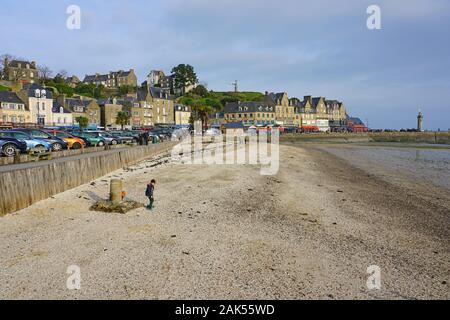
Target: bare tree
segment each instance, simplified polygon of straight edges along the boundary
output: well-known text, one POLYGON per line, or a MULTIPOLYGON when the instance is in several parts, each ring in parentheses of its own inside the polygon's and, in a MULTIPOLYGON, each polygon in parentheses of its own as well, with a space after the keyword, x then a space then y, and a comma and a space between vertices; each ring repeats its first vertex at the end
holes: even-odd
POLYGON ((8 63, 9 63, 13 60, 18 60, 18 58, 10 54, 3 54, 1 55, 0 56, 0 79, 6 79, 7 73, 8 63))
POLYGON ((48 67, 44 65, 40 65, 38 66, 38 70, 39 78, 40 78, 42 82, 51 78, 53 74, 53 71, 48 67))

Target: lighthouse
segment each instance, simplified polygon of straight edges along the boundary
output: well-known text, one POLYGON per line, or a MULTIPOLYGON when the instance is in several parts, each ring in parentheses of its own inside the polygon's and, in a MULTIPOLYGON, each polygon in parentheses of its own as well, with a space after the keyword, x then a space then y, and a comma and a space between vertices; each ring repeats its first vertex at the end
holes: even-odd
POLYGON ((423 130, 423 115, 420 109, 419 112, 419 113, 417 117, 418 120, 417 124, 417 128, 418 132, 422 132, 423 130))

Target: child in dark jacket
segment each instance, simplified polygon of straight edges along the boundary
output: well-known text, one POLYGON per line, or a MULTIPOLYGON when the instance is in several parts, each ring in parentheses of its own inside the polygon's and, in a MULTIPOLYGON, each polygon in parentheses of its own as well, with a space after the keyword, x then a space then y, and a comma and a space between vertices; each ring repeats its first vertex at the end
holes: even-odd
POLYGON ((147 186, 146 193, 146 197, 150 198, 149 199, 149 204, 147 207, 151 210, 152 210, 154 201, 154 190, 156 182, 153 178, 150 183, 147 186))

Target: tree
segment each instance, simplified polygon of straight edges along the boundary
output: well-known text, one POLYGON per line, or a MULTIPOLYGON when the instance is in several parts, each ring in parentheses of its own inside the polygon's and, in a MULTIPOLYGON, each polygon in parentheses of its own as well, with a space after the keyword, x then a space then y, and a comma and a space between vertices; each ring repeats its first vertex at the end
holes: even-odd
POLYGON ((83 130, 87 128, 89 123, 89 119, 83 116, 80 116, 75 119, 75 120, 78 124, 79 122, 80 129, 83 130))
POLYGON ((136 92, 136 88, 132 86, 128 85, 123 85, 119 87, 119 94, 120 96, 124 96, 130 93, 134 93, 136 92))
POLYGON ((123 111, 119 111, 116 118, 116 123, 117 125, 121 125, 123 131, 124 126, 128 124, 130 119, 130 117, 128 113, 123 111))
POLYGON ((175 67, 171 70, 172 76, 173 74, 174 87, 180 91, 182 95, 185 93, 185 89, 187 86, 194 85, 198 83, 198 79, 193 67, 189 65, 183 64, 179 64, 179 65, 175 67))
POLYGON ((198 85, 197 87, 192 90, 192 93, 199 96, 204 97, 206 97, 208 94, 208 90, 202 85, 198 85))
POLYGON ((196 119, 201 120, 203 124, 203 127, 206 128, 208 127, 208 121, 210 114, 214 111, 213 107, 197 102, 192 106, 192 109, 196 115, 196 119))
POLYGON ((44 65, 40 65, 39 67, 38 65, 38 73, 39 77, 43 83, 47 80, 51 78, 53 73, 51 69, 48 67, 44 65))
POLYGON ((67 77, 68 72, 64 70, 60 70, 57 75, 54 77, 53 82, 61 84, 65 83, 65 81, 67 77))

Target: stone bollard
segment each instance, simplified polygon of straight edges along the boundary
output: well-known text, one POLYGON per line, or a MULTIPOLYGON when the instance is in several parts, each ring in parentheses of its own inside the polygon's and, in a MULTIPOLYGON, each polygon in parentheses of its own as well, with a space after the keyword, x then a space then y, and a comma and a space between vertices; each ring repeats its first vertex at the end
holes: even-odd
POLYGON ((122 189, 123 187, 122 180, 116 179, 112 179, 110 183, 110 200, 114 203, 116 204, 121 202, 122 200, 122 189))
POLYGON ((18 164, 21 163, 21 156, 19 151, 17 151, 14 156, 14 164, 18 164))

